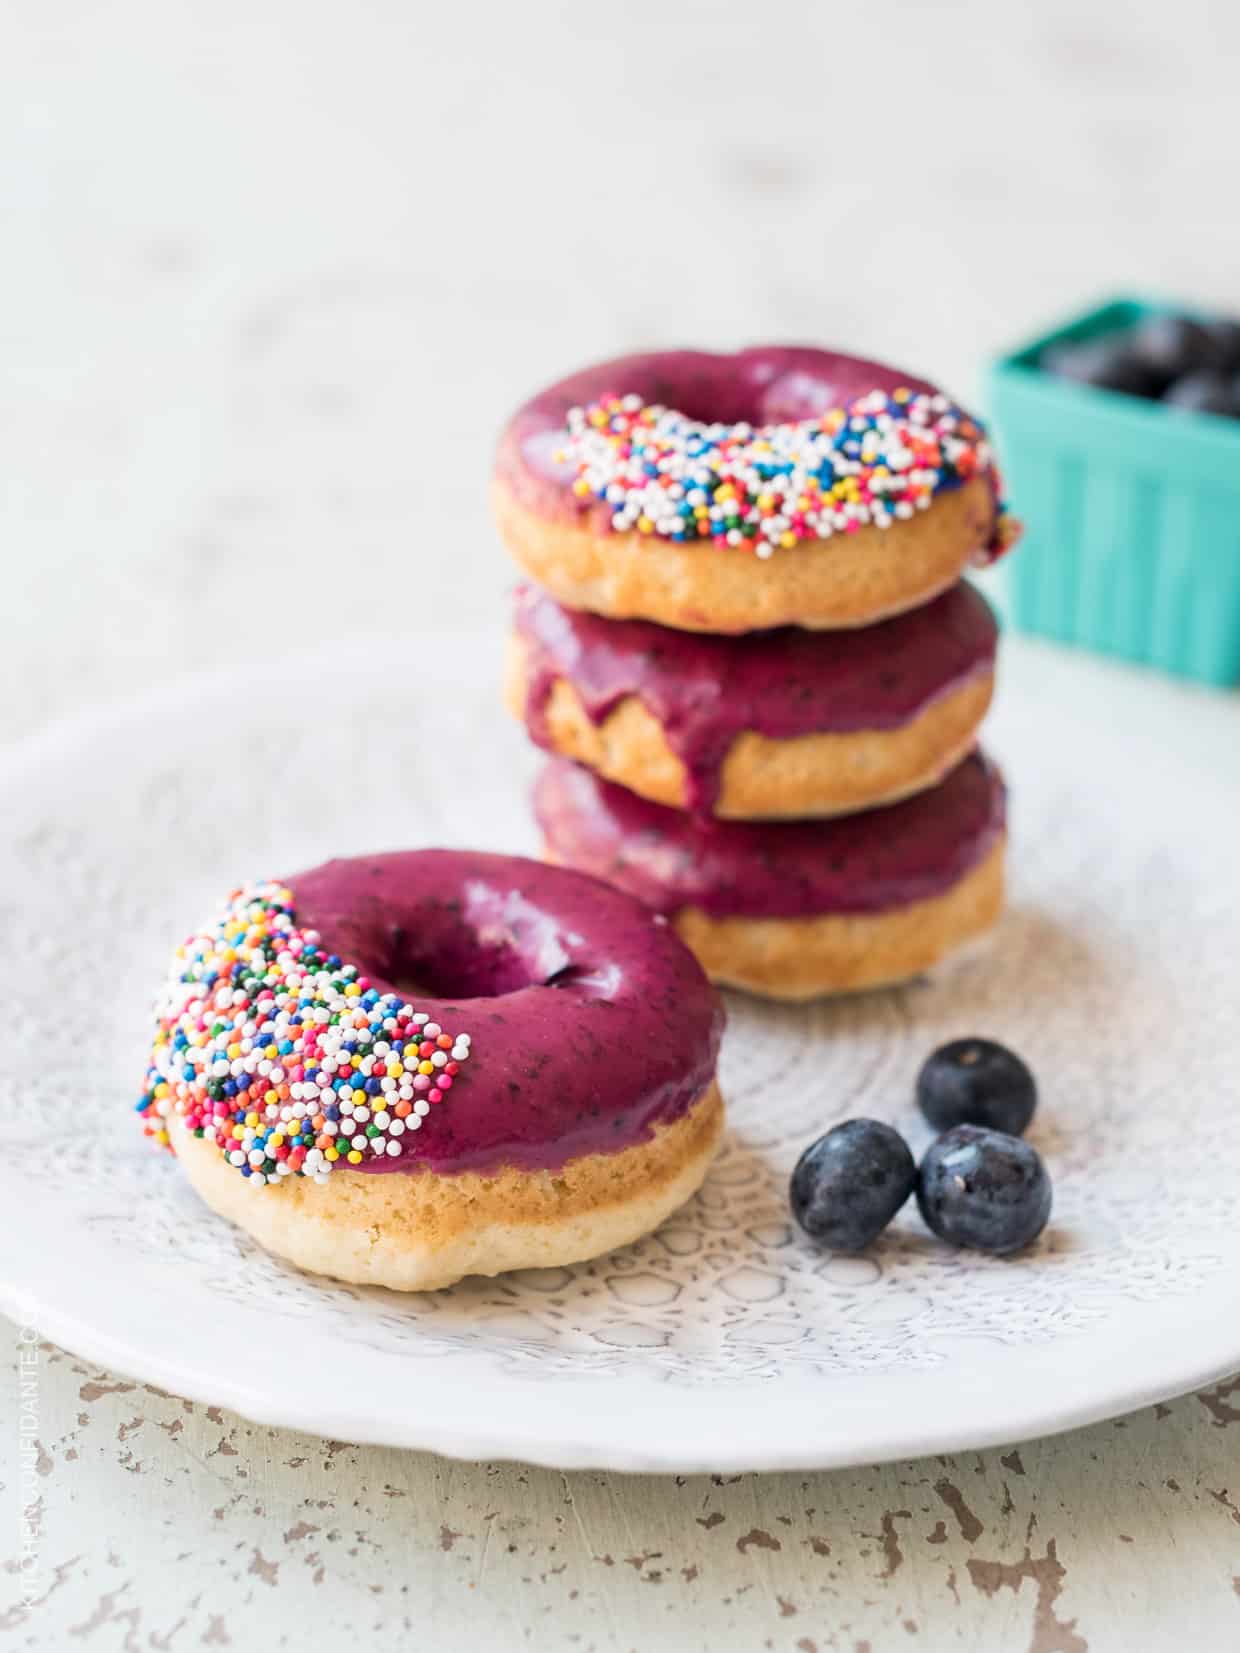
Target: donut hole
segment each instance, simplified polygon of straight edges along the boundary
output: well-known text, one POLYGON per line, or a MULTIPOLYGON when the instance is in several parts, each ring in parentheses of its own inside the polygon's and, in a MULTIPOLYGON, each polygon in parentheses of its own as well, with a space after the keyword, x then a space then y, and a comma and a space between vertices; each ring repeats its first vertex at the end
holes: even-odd
POLYGON ((529 961, 514 947, 497 944, 488 946, 465 945, 458 949, 438 950, 429 954, 420 946, 402 947, 377 973, 405 996, 416 999, 428 997, 450 1000, 502 997, 537 984, 537 975, 529 968, 529 961))
POLYGON ((653 382, 617 387, 642 393, 644 400, 662 402, 692 420, 704 423, 770 425, 814 419, 831 409, 875 389, 892 390, 905 383, 919 389, 921 382, 874 363, 832 353, 792 348, 718 356, 689 353, 668 358, 652 375, 653 382))
POLYGON ((709 365, 682 370, 662 380, 646 396, 646 400, 662 402, 691 420, 707 424, 763 426, 818 416, 841 400, 841 386, 803 370, 780 372, 776 363, 767 360, 738 363, 735 358, 708 358, 709 365))
POLYGON ((536 987, 568 988, 584 985, 588 992, 596 974, 571 957, 561 926, 553 916, 532 906, 516 893, 480 886, 467 890, 463 899, 437 902, 420 910, 414 920, 390 922, 384 930, 382 959, 377 959, 372 971, 406 996, 453 1000, 498 998, 536 987))

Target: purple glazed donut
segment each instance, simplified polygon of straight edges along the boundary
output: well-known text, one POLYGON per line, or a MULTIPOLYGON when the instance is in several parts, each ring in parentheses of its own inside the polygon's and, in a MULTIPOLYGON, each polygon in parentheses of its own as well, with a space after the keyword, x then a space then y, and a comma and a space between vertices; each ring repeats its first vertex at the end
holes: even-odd
MULTIPOLYGON (((544 389, 519 408, 502 434, 495 471, 530 507, 548 515, 581 514, 582 509, 570 488, 578 473, 571 461, 556 456, 564 448, 569 410, 597 402, 609 394, 635 394, 647 405, 666 405, 701 423, 776 425, 817 417, 873 390, 890 392, 903 388, 934 395, 935 386, 877 362, 812 347, 772 345, 748 348, 732 354, 677 350, 632 355, 590 366, 544 389)), ((605 529, 610 513, 603 504, 590 502, 585 512, 605 529)))
POLYGON ((576 1261, 643 1234, 698 1187, 718 1139, 722 1111, 714 1076, 723 1017, 717 996, 674 931, 629 896, 588 877, 513 857, 430 850, 333 861, 287 880, 236 891, 222 913, 181 948, 164 998, 142 1111, 150 1135, 170 1142, 199 1193, 270 1249, 317 1272, 411 1289, 447 1284, 467 1273, 576 1261))
POLYGON ((936 787, 896 804, 828 821, 746 823, 696 818, 649 802, 561 758, 550 761, 536 783, 534 805, 549 859, 604 877, 670 919, 713 979, 779 998, 803 998, 888 984, 915 976, 995 922, 1002 904, 1007 795, 997 768, 975 753, 936 787))
POLYGON ((990 560, 1013 539, 989 445, 980 424, 921 379, 873 361, 803 346, 761 346, 730 355, 676 350, 631 356, 587 368, 540 392, 517 411, 500 437, 493 494, 501 534, 519 564, 564 604, 616 618, 643 618, 681 629, 732 633, 793 623, 817 629, 861 625, 917 605, 953 583, 971 562, 990 560))
POLYGON ((543 749, 570 757, 654 802, 699 813, 748 820, 830 816, 872 807, 933 785, 971 750, 992 695, 998 627, 982 595, 963 582, 922 608, 863 629, 822 634, 790 627, 733 638, 676 631, 647 622, 607 620, 563 607, 532 587, 518 592, 508 687, 509 706, 543 749))

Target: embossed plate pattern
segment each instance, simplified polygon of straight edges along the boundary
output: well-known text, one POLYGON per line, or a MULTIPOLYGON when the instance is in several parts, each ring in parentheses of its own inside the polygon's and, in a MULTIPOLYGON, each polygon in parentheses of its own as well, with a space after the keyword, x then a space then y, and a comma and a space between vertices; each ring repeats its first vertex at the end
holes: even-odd
POLYGON ((1013 784, 1013 887, 1009 915, 985 953, 901 991, 794 1009, 733 997, 722 1071, 732 1128, 701 1196, 644 1243, 590 1265, 486 1281, 412 1299, 318 1281, 273 1261, 198 1204, 170 1161, 145 1146, 129 1111, 141 1073, 150 999, 172 944, 238 880, 293 871, 332 854, 437 842, 534 851, 523 795, 535 761, 496 708, 498 643, 448 636, 419 644, 414 658, 338 649, 276 667, 213 674, 38 737, 0 763, 0 899, 4 912, 0 1094, 8 1151, 0 1172, 2 1306, 83 1355, 196 1398, 330 1436, 572 1466, 675 1470, 829 1466, 986 1444, 1068 1427, 1206 1382, 1240 1366, 1240 997, 1236 993, 1240 720, 1233 705, 1052 651, 1009 642, 992 742, 1013 784), (785 1178, 801 1146, 835 1120, 861 1112, 889 1119, 924 1144, 909 1098, 913 1075, 932 1044, 970 1030, 1003 1038, 1027 1053, 1043 1084, 1033 1136, 1056 1177, 1053 1224, 1032 1253, 1007 1261, 956 1253, 931 1240, 910 1208, 865 1258, 818 1254, 789 1226, 785 1178))

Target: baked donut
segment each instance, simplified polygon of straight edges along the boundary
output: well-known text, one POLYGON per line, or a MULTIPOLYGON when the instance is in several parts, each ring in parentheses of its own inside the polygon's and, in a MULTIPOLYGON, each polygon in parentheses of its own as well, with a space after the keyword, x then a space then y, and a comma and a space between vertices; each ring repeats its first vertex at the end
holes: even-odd
POLYGON ((860 630, 826 633, 789 628, 728 638, 681 632, 640 621, 612 621, 565 609, 535 588, 518 592, 509 666, 508 702, 538 745, 576 760, 654 802, 726 818, 757 819, 820 817, 872 807, 933 785, 968 754, 992 697, 997 626, 986 600, 964 581, 924 607, 860 630))
POLYGON ((763 346, 728 356, 682 351, 630 356, 588 368, 546 389, 518 410, 499 439, 493 495, 500 532, 516 561, 560 602, 612 618, 643 618, 682 630, 737 633, 792 624, 816 629, 860 626, 922 604, 957 581, 968 565, 994 559, 1014 538, 988 442, 980 425, 925 382, 880 364, 807 347, 763 346))
POLYGON ((723 1019, 717 995, 677 935, 630 896, 589 878, 517 857, 430 850, 333 861, 290 879, 235 890, 221 914, 180 947, 158 1011, 157 1034, 140 1111, 149 1135, 173 1148, 198 1194, 269 1250, 317 1274, 406 1290, 443 1287, 465 1276, 572 1263, 626 1244, 652 1229, 699 1188, 721 1134, 722 1104, 714 1075, 723 1019))
POLYGON ((713 980, 774 998, 796 1000, 893 984, 923 972, 996 921, 1002 905, 1006 791, 996 767, 975 753, 935 788, 890 806, 826 821, 753 824, 692 817, 649 802, 564 759, 551 759, 535 785, 534 807, 550 859, 606 878, 670 919, 713 980))

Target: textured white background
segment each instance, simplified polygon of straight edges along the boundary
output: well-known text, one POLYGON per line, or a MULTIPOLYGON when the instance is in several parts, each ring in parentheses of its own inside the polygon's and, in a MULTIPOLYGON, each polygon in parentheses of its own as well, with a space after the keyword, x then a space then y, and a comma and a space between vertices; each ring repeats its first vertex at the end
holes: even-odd
MULTIPOLYGON (((509 5, 66 3, 0 10, 0 208, 5 214, 0 394, 5 479, 0 730, 14 738, 63 712, 254 651, 457 618, 497 629, 508 579, 487 525, 483 484, 493 428, 522 391, 583 359, 640 344, 819 336, 906 360, 969 394, 984 354, 1100 290, 1137 285, 1226 302, 1236 294, 1240 224, 1233 207, 1240 13, 1202 0, 1163 9, 1116 5, 652 5, 509 5)), ((1097 1650, 1231 1648, 1240 1635, 1240 1392, 1233 1387, 1041 1447, 847 1475, 669 1483, 456 1466, 263 1431, 87 1372, 47 1350, 41 1383, 47 1602, 0 1619, 25 1647, 352 1646, 360 1633, 446 1647, 672 1648, 1097 1650)))

